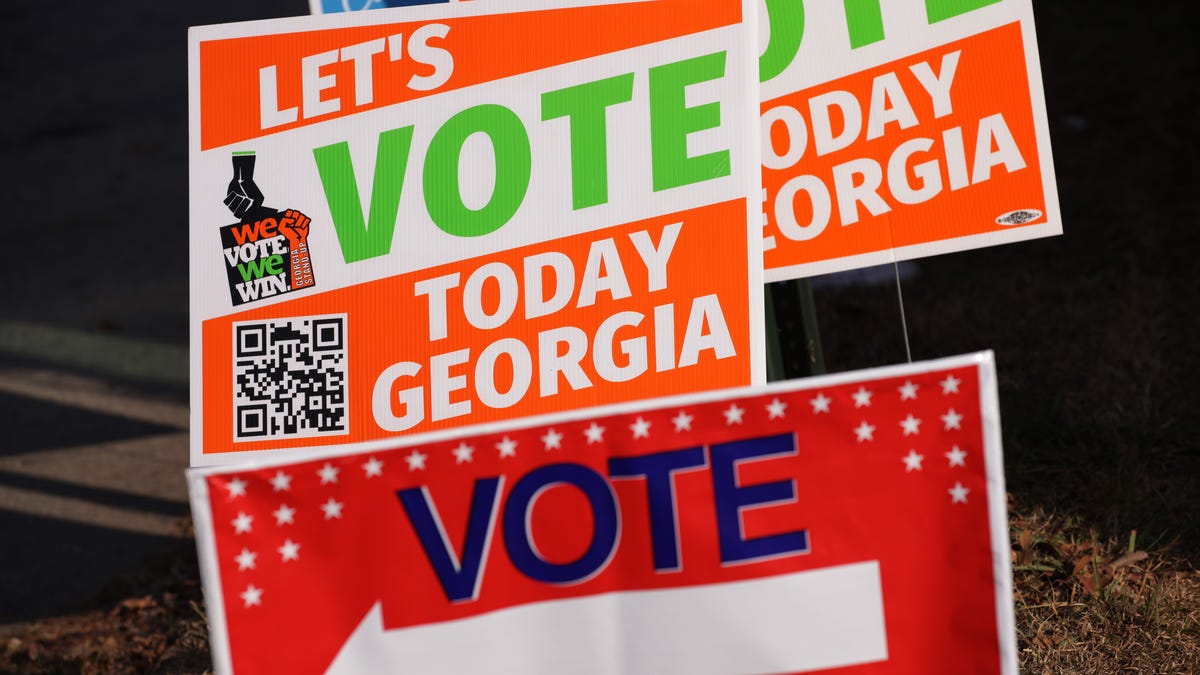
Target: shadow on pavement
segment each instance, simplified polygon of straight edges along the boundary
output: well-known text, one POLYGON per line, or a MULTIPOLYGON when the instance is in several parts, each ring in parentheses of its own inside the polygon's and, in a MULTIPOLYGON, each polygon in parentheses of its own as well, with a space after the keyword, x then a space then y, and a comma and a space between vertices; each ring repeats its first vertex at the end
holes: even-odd
MULTIPOLYGON (((172 537, 143 534, 71 521, 0 510, 0 541, 4 542, 0 554, 0 624, 19 622, 52 616, 75 609, 113 576, 136 565, 149 554, 171 541, 172 537)), ((180 504, 181 513, 187 509, 180 504)))
POLYGON ((5 410, 5 416, 13 422, 0 441, 0 458, 50 449, 103 443, 111 441, 149 436, 175 431, 173 428, 46 402, 0 392, 0 410, 5 410))
POLYGON ((186 502, 158 498, 126 492, 119 490, 93 487, 76 483, 0 470, 0 487, 8 487, 67 498, 87 501, 117 508, 146 512, 173 517, 182 517, 188 514, 186 502))

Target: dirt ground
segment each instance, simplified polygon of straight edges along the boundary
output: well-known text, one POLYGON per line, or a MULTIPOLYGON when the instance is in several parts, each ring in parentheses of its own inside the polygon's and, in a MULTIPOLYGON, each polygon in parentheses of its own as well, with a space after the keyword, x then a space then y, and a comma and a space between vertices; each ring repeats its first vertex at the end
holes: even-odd
MULTIPOLYGON (((1200 400, 1194 378, 1200 371, 1197 252, 1200 247, 1200 136, 1197 131, 1200 103, 1200 13, 1189 2, 1168 1, 1137 6, 1065 0, 1035 4, 1065 236, 921 260, 902 290, 914 360, 992 348, 998 360, 1022 672, 1039 673, 1200 673, 1200 400)), ((175 538, 66 613, 37 618, 0 637, 0 673, 201 673, 211 669, 194 548, 187 538, 175 538)), ((152 201, 154 211, 179 225, 161 252, 177 261, 185 260, 185 67, 183 27, 146 3, 165 32, 144 39, 169 42, 173 61, 160 65, 154 86, 169 92, 160 120, 102 175, 67 175, 98 195, 107 191, 133 203, 144 169, 130 166, 147 152, 162 163, 152 181, 172 198, 152 201)), ((832 371, 901 362, 905 357, 895 286, 817 287, 817 312, 826 361, 832 371)), ((117 307, 123 295, 144 300, 143 313, 118 314, 113 331, 186 343, 186 266, 176 265, 153 280, 166 296, 156 300, 118 277, 96 294, 117 307)), ((3 310, 15 317, 84 324, 19 293, 4 294, 3 310)), ((85 237, 93 223, 76 223, 80 215, 60 204, 40 207, 55 214, 54 238, 85 237)), ((206 15, 203 22, 303 12, 294 2, 271 7, 243 3, 226 17, 206 15)), ((38 4, 24 1, 1 11, 4 21, 52 21, 38 4)), ((56 251, 43 233, 22 231, 12 236, 28 251, 56 251)), ((42 160, 19 139, 0 142, 35 169, 42 160)), ((33 269, 0 271, 0 288, 16 289, 33 269)), ((62 300, 75 316, 90 316, 84 299, 62 300)), ((4 174, 9 187, 28 184, 11 165, 4 174)), ((82 127, 67 130, 85 140, 109 132, 82 127)), ((18 190, 16 212, 30 207, 32 197, 18 190)), ((12 59, 4 59, 0 72, 15 78, 12 59)), ((79 292, 63 285, 62 297, 79 292)))

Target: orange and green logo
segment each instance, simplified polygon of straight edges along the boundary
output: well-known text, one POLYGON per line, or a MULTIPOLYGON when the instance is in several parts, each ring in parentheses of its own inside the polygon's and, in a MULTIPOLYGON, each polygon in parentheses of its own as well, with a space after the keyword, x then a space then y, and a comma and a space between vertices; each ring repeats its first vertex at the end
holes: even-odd
POLYGON ((256 155, 251 152, 235 152, 232 157, 233 175, 224 202, 238 222, 219 228, 232 304, 239 305, 316 285, 308 248, 308 237, 311 219, 296 209, 276 209, 264 205, 264 196, 253 180, 256 155))

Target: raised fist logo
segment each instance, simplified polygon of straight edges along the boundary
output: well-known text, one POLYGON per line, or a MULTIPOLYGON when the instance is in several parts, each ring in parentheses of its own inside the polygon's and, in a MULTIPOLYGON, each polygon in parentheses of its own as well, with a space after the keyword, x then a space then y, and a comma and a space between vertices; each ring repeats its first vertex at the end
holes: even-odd
POLYGON ((234 216, 240 219, 245 219, 248 215, 253 216, 260 208, 265 198, 253 180, 255 161, 255 154, 236 154, 232 156, 233 168, 233 178, 229 184, 226 197, 224 202, 234 216))
POLYGON ((279 230, 287 239, 290 247, 294 249, 307 245, 307 238, 311 219, 297 211, 288 208, 279 222, 279 230))
POLYGON ((277 209, 264 205, 264 195, 254 180, 256 156, 253 152, 243 152, 232 155, 233 175, 223 202, 239 222, 220 228, 232 304, 237 305, 313 286, 315 282, 308 246, 311 219, 296 209, 277 209))
POLYGON ((289 259, 291 270, 292 290, 309 286, 315 284, 309 258, 307 240, 311 219, 296 210, 287 209, 279 221, 279 230, 287 240, 290 253, 289 259))

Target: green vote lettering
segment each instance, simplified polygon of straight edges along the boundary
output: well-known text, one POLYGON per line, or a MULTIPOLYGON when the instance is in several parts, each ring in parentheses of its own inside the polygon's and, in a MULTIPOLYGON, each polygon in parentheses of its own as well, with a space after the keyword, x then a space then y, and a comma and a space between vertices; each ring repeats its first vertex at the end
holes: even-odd
POLYGON ((542 121, 565 117, 569 117, 573 210, 608 203, 607 141, 607 108, 616 104, 632 101, 633 73, 620 75, 542 94, 542 121))
POLYGON ((880 0, 844 0, 844 5, 851 48, 854 49, 883 40, 885 36, 880 5, 880 0))
POLYGON ((430 143, 424 166, 423 183, 427 210, 435 225, 449 234, 464 237, 480 236, 493 232, 507 223, 520 207, 528 188, 532 162, 529 138, 522 122, 514 112, 500 105, 486 104, 466 109, 453 116, 435 133, 430 143), (488 203, 478 210, 471 209, 463 202, 459 174, 462 146, 475 133, 485 133, 492 142, 495 164, 495 185, 488 203))
POLYGON ((769 30, 768 44, 759 61, 760 82, 764 82, 781 74, 794 59, 802 40, 804 29, 804 8, 801 0, 765 0, 769 30))
POLYGON ((361 201, 347 143, 343 142, 313 149, 313 153, 344 259, 347 264, 386 254, 390 251, 400 197, 413 135, 413 126, 382 132, 378 140, 375 169, 368 217, 364 221, 361 201))
POLYGON ((649 74, 651 150, 653 190, 658 191, 730 175, 731 170, 729 150, 722 150, 692 157, 687 154, 687 136, 692 133, 720 126, 721 112, 719 103, 715 101, 691 107, 685 105, 685 88, 689 85, 721 78, 724 74, 726 59, 725 51, 706 55, 651 68, 649 74))
MULTIPOLYGON (((434 226, 456 237, 476 237, 491 234, 511 221, 520 209, 528 193, 532 170, 531 139, 523 121, 513 110, 498 104, 479 104, 456 113, 434 131, 421 159, 424 206, 434 226), (479 168, 463 165, 463 148, 476 133, 485 135, 491 146, 495 182, 484 206, 476 208, 465 203, 461 176, 479 176, 479 168)), ((366 204, 360 194, 347 141, 314 148, 313 155, 344 260, 348 264, 386 255, 391 251, 414 137, 413 125, 382 132, 378 138, 371 192, 366 204)), ((688 106, 685 94, 687 87, 724 78, 728 54, 722 51, 649 68, 648 97, 652 189, 656 192, 731 175, 730 150, 726 147, 691 157, 688 151, 689 135, 721 127, 722 111, 720 100, 688 106)), ((578 210, 609 202, 608 108, 633 101, 634 73, 626 73, 541 94, 542 122, 566 118, 569 129, 573 209, 578 210)), ((781 64, 794 56, 802 31, 802 24, 777 48, 781 64)), ((798 6, 784 11, 783 16, 802 21, 804 11, 798 6)))
MULTIPOLYGON (((846 15, 851 47, 854 49, 883 40, 885 35, 880 4, 880 0, 843 0, 846 15)), ((928 24, 933 24, 1001 1, 1002 0, 925 0, 928 24)))
POLYGON ((1002 0, 926 0, 927 19, 930 24, 936 23, 1001 1, 1002 0))
MULTIPOLYGON (((764 0, 769 31, 767 47, 759 58, 760 82, 765 82, 780 75, 791 64, 797 53, 803 37, 805 25, 804 0, 764 0)), ((881 8, 881 0, 842 0, 847 26, 849 43, 853 50, 881 41, 886 37, 881 8)), ((997 3, 1002 0, 925 0, 928 24, 932 24, 961 15, 980 8, 997 3)))

